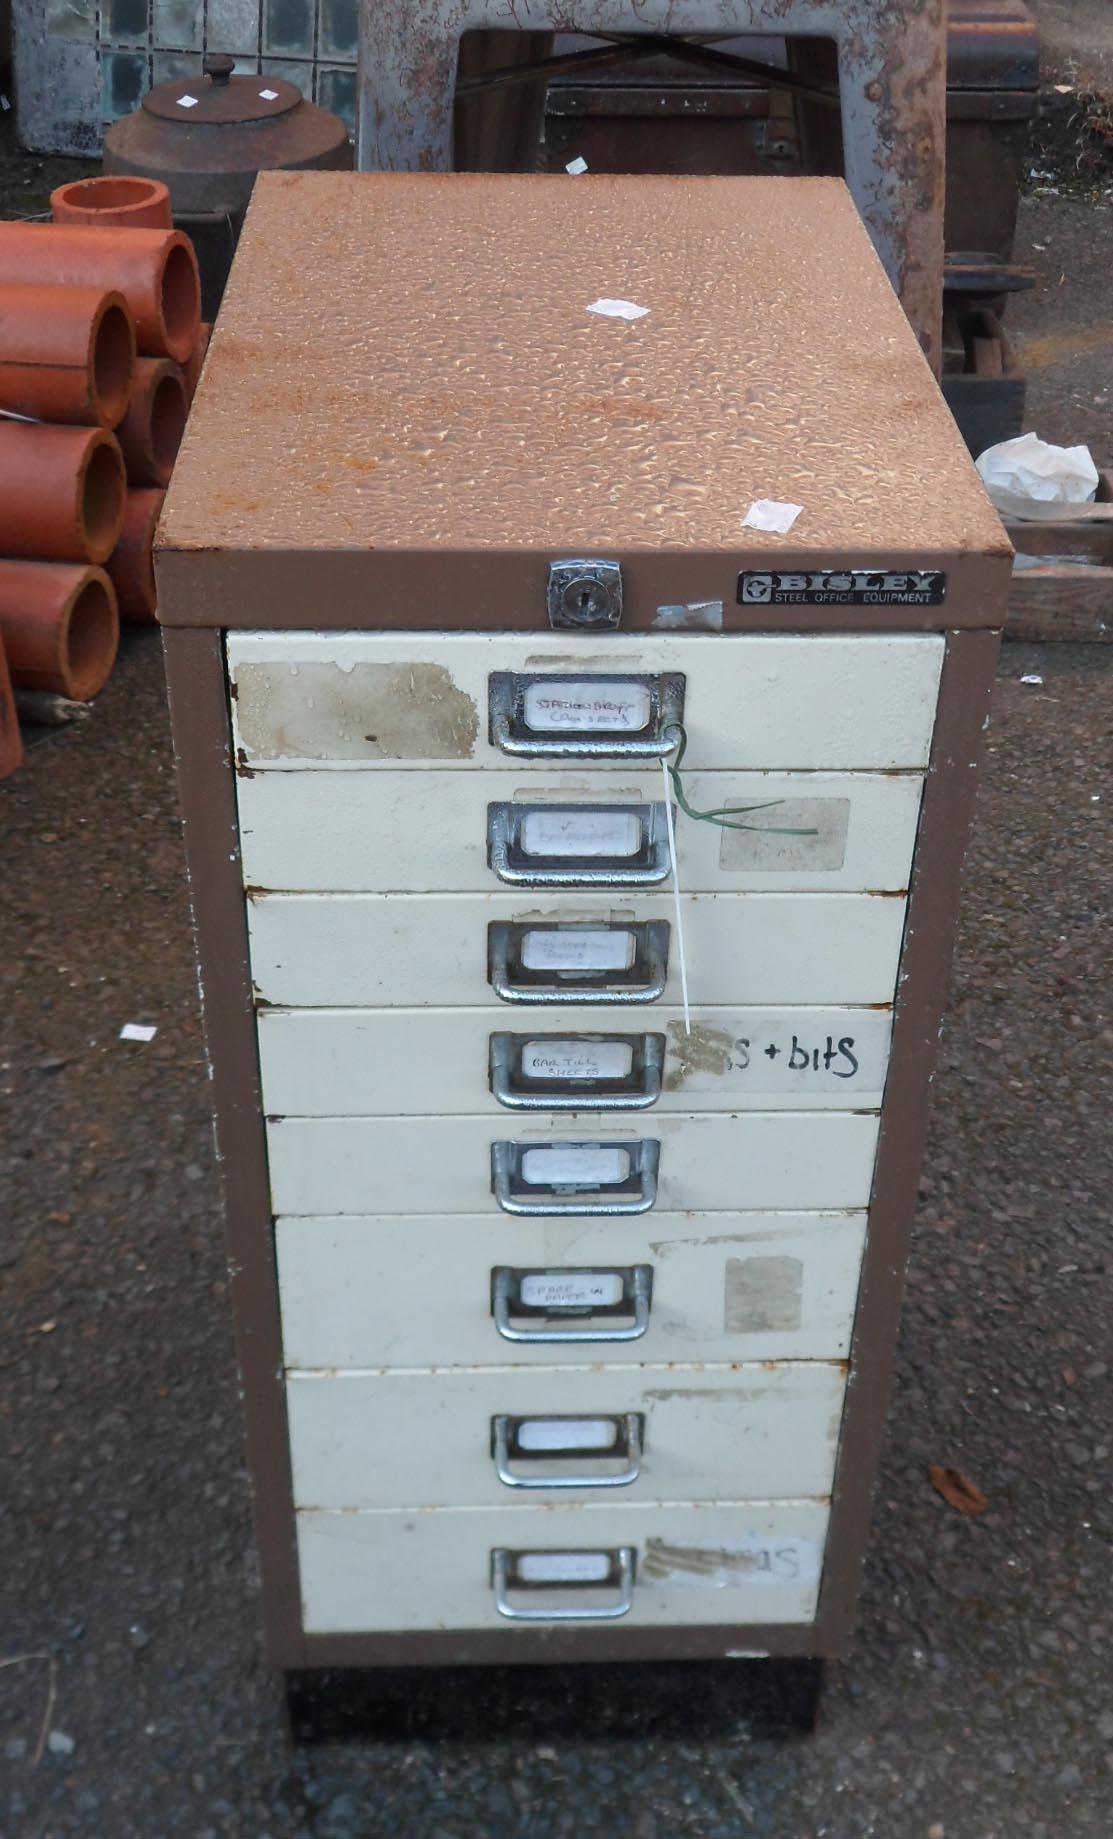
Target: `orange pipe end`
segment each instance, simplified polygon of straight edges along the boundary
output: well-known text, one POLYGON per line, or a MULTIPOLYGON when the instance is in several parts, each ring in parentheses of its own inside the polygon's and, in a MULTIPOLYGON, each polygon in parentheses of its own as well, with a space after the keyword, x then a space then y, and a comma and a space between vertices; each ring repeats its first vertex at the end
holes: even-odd
POLYGON ((191 405, 199 383, 213 328, 211 323, 202 322, 199 328, 197 341, 191 354, 183 368, 187 398, 191 405))
POLYGON ((14 701, 13 689, 4 644, 0 638, 0 780, 6 778, 23 763, 23 751, 22 738, 14 701))
POLYGON ((116 592, 120 618, 133 623, 153 623, 156 617, 156 588, 153 563, 153 540, 166 492, 160 490, 142 489, 129 491, 124 524, 119 543, 106 568, 116 592))
POLYGON ((169 483, 188 417, 188 403, 182 369, 168 359, 141 358, 137 361, 131 400, 118 434, 129 483, 134 486, 163 488, 169 483))
POLYGON ((168 356, 178 362, 187 360, 195 344, 200 320, 200 284, 196 256, 187 236, 176 230, 95 228, 82 224, 41 224, 0 221, 0 283, 98 287, 117 290, 125 296, 135 321, 138 349, 147 356, 168 356))
POLYGON ((115 436, 103 428, 89 429, 0 420, 0 555, 47 560, 104 563, 116 545, 124 519, 126 482, 123 459, 115 436))
POLYGON ((36 562, 0 561, 0 642, 5 648, 13 684, 21 687, 47 691, 83 702, 97 695, 111 671, 117 651, 119 623, 115 593, 111 581, 101 568, 36 562))
POLYGON ((163 182, 136 176, 98 176, 68 183, 55 189, 49 196, 54 223, 77 224, 96 227, 172 229, 171 201, 168 188, 163 182))
POLYGON ((119 291, 77 287, 0 285, 0 408, 37 420, 112 428, 124 417, 130 396, 136 354, 135 329, 127 303, 119 291))

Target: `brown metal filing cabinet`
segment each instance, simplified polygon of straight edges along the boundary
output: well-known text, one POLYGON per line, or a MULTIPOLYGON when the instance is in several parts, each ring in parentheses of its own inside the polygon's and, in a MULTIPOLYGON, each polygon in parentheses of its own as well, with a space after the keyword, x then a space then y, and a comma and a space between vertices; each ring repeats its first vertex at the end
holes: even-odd
POLYGON ((278 1666, 837 1653, 848 1635, 867 1528, 965 837, 1009 572, 1009 548, 840 181, 266 174, 257 188, 162 523, 158 577, 217 1112, 270 1655, 278 1666), (803 507, 787 535, 743 526, 760 498, 803 507), (615 298, 647 310, 633 319, 591 309, 615 298))

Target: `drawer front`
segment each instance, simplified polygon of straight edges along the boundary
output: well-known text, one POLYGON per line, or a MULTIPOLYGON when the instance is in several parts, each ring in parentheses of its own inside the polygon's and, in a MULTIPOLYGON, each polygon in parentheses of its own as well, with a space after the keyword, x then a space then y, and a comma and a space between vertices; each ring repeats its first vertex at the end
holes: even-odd
POLYGON ((260 1011, 258 1030, 264 1104, 268 1113, 299 1117, 476 1114, 503 1115, 549 1109, 682 1111, 793 1108, 867 1109, 880 1107, 892 1024, 888 1010, 696 1009, 688 1032, 682 1013, 669 1007, 626 1009, 608 1019, 597 1009, 573 1007, 557 1013, 539 1008, 527 1017, 498 1010, 260 1011))
POLYGON ((632 1626, 806 1624, 815 1618, 829 1511, 821 1502, 777 1502, 686 1506, 548 1505, 536 1508, 298 1513, 297 1527, 304 1624, 307 1634, 517 1626, 497 1607, 494 1574, 498 1554, 569 1554, 563 1566, 546 1557, 523 1566, 517 1557, 500 1560, 509 1582, 502 1592, 505 1609, 537 1611, 543 1618, 582 1621, 617 1615, 632 1626), (595 1579, 600 1567, 593 1559, 628 1552, 633 1576, 628 1589, 595 1579), (546 1589, 534 1581, 542 1571, 563 1571, 570 1581, 546 1589), (524 1589, 509 1581, 525 1570, 531 1581, 524 1589))
POLYGON ((654 637, 632 634, 584 641, 584 657, 570 655, 568 637, 404 633, 229 633, 227 645, 237 755, 253 768, 362 768, 392 765, 527 770, 546 762, 526 751, 511 751, 492 739, 490 674, 513 673, 522 680, 519 719, 510 726, 509 749, 566 744, 577 736, 621 749, 655 713, 648 701, 654 688, 630 681, 638 676, 681 673, 691 768, 914 768, 927 764, 944 643, 942 635, 654 637))
MULTIPOLYGON (((655 1204, 661 1211, 805 1211, 864 1207, 869 1200, 879 1123, 876 1114, 756 1112, 738 1116, 653 1116, 637 1128, 624 1119, 538 1118, 525 1125, 511 1118, 500 1136, 491 1118, 285 1118, 267 1121, 272 1205, 274 1214, 366 1214, 370 1208, 386 1213, 491 1214, 501 1209, 493 1187, 492 1146, 495 1141, 541 1151, 566 1145, 620 1146, 632 1168, 600 1179, 618 1181, 622 1194, 646 1192, 644 1142, 659 1156, 655 1204)), ((551 1174, 536 1157, 527 1179, 510 1195, 514 1205, 526 1203, 549 1215, 566 1210, 549 1202, 551 1174)), ((560 1148, 559 1186, 596 1176, 577 1146, 571 1161, 560 1148)), ((571 1195, 566 1204, 580 1214, 618 1203, 604 1189, 571 1195)))
MULTIPOLYGON (((620 783, 598 772, 540 776, 535 790, 485 774, 387 772, 332 775, 317 772, 263 773, 237 780, 244 878, 248 887, 286 891, 389 892, 495 892, 504 884, 552 892, 554 874, 583 885, 624 885, 626 893, 669 880, 661 774, 628 773, 620 783), (499 873, 491 866, 507 823, 525 828, 505 846, 509 864, 499 873)), ((767 890, 903 892, 907 887, 923 782, 918 775, 723 773, 686 774, 685 794, 695 811, 727 808, 745 813, 743 830, 677 817, 676 840, 681 888, 687 893, 767 890)))
MULTIPOLYGON (((524 986, 518 961, 527 934, 594 925, 620 930, 627 923, 667 926, 665 1003, 681 1001, 671 893, 640 894, 635 906, 613 895, 561 896, 559 906, 504 892, 481 895, 398 895, 260 894, 248 902, 253 978, 258 995, 269 1004, 319 1007, 482 1006, 493 1002, 490 957, 495 938, 510 935, 510 985, 524 986)), ((887 1003, 893 998, 906 906, 899 896, 871 894, 769 894, 685 896, 683 918, 690 998, 694 1004, 746 1005, 761 1004, 843 1005, 887 1003)), ((506 1003, 506 1017, 516 1025, 513 1004, 506 1003)))
POLYGON ((570 1490, 584 1500, 599 1499, 619 1486, 629 1500, 803 1499, 830 1495, 846 1377, 842 1364, 806 1363, 750 1366, 580 1367, 290 1376, 287 1387, 295 1505, 305 1508, 480 1507, 561 1499, 570 1490))
POLYGON ((589 1349, 597 1357, 657 1362, 840 1359, 848 1355, 865 1233, 865 1213, 838 1214, 654 1215, 638 1220, 536 1220, 499 1216, 279 1218, 275 1229, 286 1365, 297 1368, 541 1365, 576 1365, 589 1349), (646 1331, 633 1343, 592 1343, 574 1337, 624 1325, 626 1318, 611 1314, 619 1280, 639 1266, 649 1267, 649 1305, 646 1331), (537 1339, 506 1339, 495 1322, 494 1283, 498 1272, 511 1272, 506 1326, 537 1339), (596 1297, 605 1307, 592 1311, 583 1298, 596 1297), (521 1295, 534 1301, 527 1314, 520 1308, 521 1295), (542 1339, 556 1332, 569 1340, 542 1339))

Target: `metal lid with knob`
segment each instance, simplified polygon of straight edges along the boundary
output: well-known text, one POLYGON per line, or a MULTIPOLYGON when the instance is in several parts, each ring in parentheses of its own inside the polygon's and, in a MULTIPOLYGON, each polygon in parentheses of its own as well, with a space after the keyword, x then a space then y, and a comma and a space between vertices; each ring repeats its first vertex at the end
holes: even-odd
POLYGON ((183 124, 194 130, 202 124, 234 124, 270 120, 306 105, 298 87, 277 77, 250 75, 235 76, 235 59, 228 54, 208 53, 202 61, 202 74, 207 80, 200 83, 188 79, 162 83, 152 88, 142 100, 142 108, 160 119, 183 124))

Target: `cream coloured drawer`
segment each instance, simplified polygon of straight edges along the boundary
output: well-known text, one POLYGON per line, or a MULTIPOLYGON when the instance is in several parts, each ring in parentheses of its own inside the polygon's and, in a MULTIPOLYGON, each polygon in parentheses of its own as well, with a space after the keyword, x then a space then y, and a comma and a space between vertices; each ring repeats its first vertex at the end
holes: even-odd
POLYGON ((279 1218, 275 1228, 285 1363, 292 1368, 327 1368, 576 1364, 592 1353, 648 1362, 838 1359, 849 1353, 865 1230, 864 1212, 833 1214, 652 1215, 639 1219, 516 1219, 506 1216, 279 1218), (645 1330, 629 1341, 588 1339, 623 1334, 638 1327, 630 1301, 638 1268, 647 1270, 645 1330), (507 1298, 503 1308, 496 1307, 496 1284, 507 1298))
POLYGON ((302 1508, 485 1507, 513 1501, 554 1500, 573 1490, 577 1498, 594 1499, 621 1487, 625 1499, 658 1501, 827 1497, 831 1490, 845 1387, 844 1366, 813 1361, 794 1364, 576 1367, 288 1376, 286 1385, 295 1505, 302 1508))
POLYGON ((928 759, 944 642, 941 635, 828 636, 752 635, 654 637, 635 633, 578 640, 564 635, 238 632, 228 634, 227 651, 237 752, 252 769, 447 765, 511 770, 543 763, 500 746, 491 737, 490 675, 511 672, 523 678, 520 719, 507 734, 510 748, 584 739, 620 747, 655 725, 654 680, 663 672, 683 677, 683 718, 689 737, 688 763, 695 768, 891 768, 923 766, 928 759), (631 681, 648 674, 649 686, 631 681))
MULTIPOLYGON (((522 954, 552 958, 561 952, 561 927, 601 926, 622 933, 628 925, 667 927, 665 1002, 680 1002, 680 979, 672 933, 672 892, 638 894, 635 906, 612 894, 561 896, 558 907, 505 891, 486 895, 397 895, 259 894, 248 902, 253 980, 259 996, 270 1004, 356 1007, 484 1005, 494 1000, 491 960, 506 941, 509 986, 536 993, 578 986, 605 994, 619 982, 613 977, 523 974, 522 954)), ((870 894, 770 894, 684 896, 683 921, 691 1001, 697 1004, 873 1004, 893 999, 906 905, 899 896, 870 894)), ((517 1026, 513 1004, 507 1003, 507 1018, 517 1026)))
POLYGON ((525 1610, 546 1621, 621 1619, 634 1626, 804 1624, 815 1618, 830 1509, 819 1501, 655 1506, 634 1504, 550 1504, 533 1508, 297 1513, 297 1533, 304 1625, 307 1633, 536 1626, 538 1622, 509 1620, 525 1610), (545 1586, 544 1577, 566 1580, 545 1586))
POLYGON ((539 1117, 528 1122, 508 1117, 504 1131, 494 1118, 283 1118, 267 1122, 272 1208, 275 1214, 369 1213, 469 1214, 528 1209, 534 1214, 665 1211, 806 1211, 865 1207, 869 1198, 878 1131, 877 1115, 839 1112, 755 1112, 734 1116, 653 1116, 636 1124, 626 1119, 539 1117))
MULTIPOLYGON (((247 887, 295 891, 493 892, 508 884, 551 892, 567 883, 621 885, 628 899, 642 886, 661 886, 669 877, 661 774, 569 771, 540 777, 525 789, 513 776, 438 772, 327 773, 260 773, 237 780, 243 871, 247 887)), ((817 774, 796 775, 724 772, 687 775, 686 794, 694 809, 749 809, 750 830, 727 829, 678 815, 676 832, 680 884, 685 891, 903 891, 907 886, 923 785, 919 775, 817 774)))
POLYGON ((681 1010, 630 1008, 608 1017, 597 1008, 536 1009, 527 1017, 499 1009, 261 1010, 258 1031, 264 1109, 285 1116, 360 1116, 507 1113, 543 1110, 729 1111, 747 1107, 767 1109, 867 1109, 881 1106, 892 1021, 888 1011, 864 1009, 695 1009, 688 1032, 681 1010))

